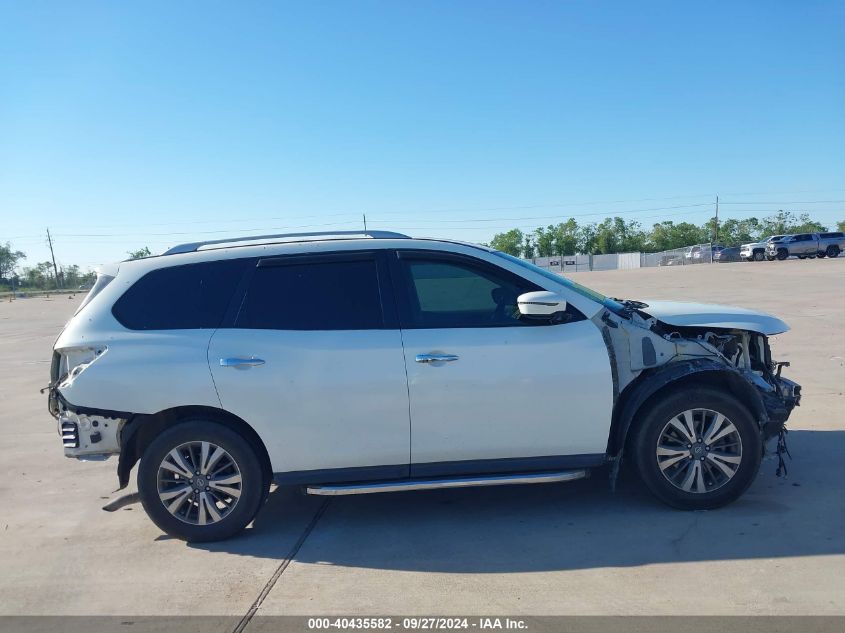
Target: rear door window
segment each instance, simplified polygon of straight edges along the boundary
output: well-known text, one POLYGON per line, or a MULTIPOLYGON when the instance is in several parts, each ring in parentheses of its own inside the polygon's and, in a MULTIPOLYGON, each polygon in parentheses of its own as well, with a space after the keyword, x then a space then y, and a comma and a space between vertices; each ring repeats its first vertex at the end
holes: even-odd
POLYGON ((287 330, 363 330, 385 328, 385 322, 382 305, 377 262, 374 256, 352 254, 348 256, 323 258, 317 257, 290 257, 261 261, 254 272, 235 323, 236 328, 287 330))
POLYGON ((237 285, 248 265, 255 260, 238 259, 209 262, 162 268, 149 272, 132 285, 114 304, 111 312, 123 326, 133 330, 158 330, 215 328, 220 326, 237 285))

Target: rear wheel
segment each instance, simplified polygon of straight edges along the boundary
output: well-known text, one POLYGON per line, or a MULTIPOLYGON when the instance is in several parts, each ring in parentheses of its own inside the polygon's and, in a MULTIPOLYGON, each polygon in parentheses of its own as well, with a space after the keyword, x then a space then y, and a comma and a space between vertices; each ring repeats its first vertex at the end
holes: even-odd
POLYGON ((826 252, 822 251, 819 251, 816 255, 820 258, 825 258, 826 256, 826 252))
POLYGON ((727 505, 741 496, 753 481, 759 469, 762 455, 761 435, 753 417, 743 405, 733 397, 712 389, 692 387, 672 393, 651 407, 636 430, 632 445, 638 473, 646 485, 661 501, 676 508, 692 510, 711 509, 727 505))
POLYGON ((831 245, 826 248, 826 253, 828 257, 835 258, 840 254, 840 250, 839 246, 835 245, 831 245))
POLYGON ((778 260, 782 261, 787 259, 789 255, 788 256, 788 251, 784 249, 779 249, 776 256, 778 260))
POLYGON ((216 422, 193 420, 176 425, 159 435, 147 448, 142 456, 137 478, 141 501, 148 515, 157 526, 171 536, 193 542, 222 540, 239 532, 249 524, 257 513, 266 495, 267 482, 263 479, 259 456, 251 444, 234 430, 216 422))

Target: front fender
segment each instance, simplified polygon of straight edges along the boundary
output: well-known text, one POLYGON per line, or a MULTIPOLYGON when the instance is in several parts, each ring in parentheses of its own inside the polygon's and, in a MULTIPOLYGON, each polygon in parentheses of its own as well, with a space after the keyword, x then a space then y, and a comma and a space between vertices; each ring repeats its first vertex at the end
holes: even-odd
POLYGON ((697 358, 686 361, 671 363, 652 370, 645 371, 620 394, 614 409, 608 445, 607 454, 616 459, 621 458, 629 431, 636 419, 639 411, 648 400, 663 390, 679 386, 685 382, 714 385, 729 389, 752 413, 762 429, 770 420, 761 394, 755 386, 744 377, 740 371, 717 360, 708 358, 697 358))

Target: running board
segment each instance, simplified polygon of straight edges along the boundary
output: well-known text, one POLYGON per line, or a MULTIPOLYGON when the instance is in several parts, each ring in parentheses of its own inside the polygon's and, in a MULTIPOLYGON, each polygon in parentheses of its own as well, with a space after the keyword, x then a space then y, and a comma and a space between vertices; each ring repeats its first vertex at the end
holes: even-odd
POLYGON ((590 471, 581 469, 561 471, 499 475, 455 477, 446 479, 414 479, 353 484, 321 485, 307 486, 306 493, 312 495, 324 495, 331 496, 436 489, 505 485, 550 483, 571 481, 586 478, 590 471))

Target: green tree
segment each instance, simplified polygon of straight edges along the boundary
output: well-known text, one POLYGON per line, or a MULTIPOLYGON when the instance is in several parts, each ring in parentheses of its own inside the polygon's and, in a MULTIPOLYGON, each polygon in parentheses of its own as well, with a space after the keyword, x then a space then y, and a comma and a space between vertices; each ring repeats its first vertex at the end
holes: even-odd
POLYGON ((149 248, 146 246, 142 248, 134 251, 126 252, 130 260, 134 260, 143 258, 151 256, 152 254, 149 248))
POLYGON ((26 258, 25 252, 12 250, 11 244, 7 241, 5 245, 0 245, 0 280, 10 279, 14 274, 15 269, 20 261, 26 258))
POLYGON ((795 227, 794 232, 799 233, 809 233, 826 232, 828 227, 816 221, 811 219, 808 213, 803 213, 798 217, 799 224, 795 227))
POLYGON ((53 288, 57 287, 54 279, 52 263, 48 260, 37 264, 33 267, 28 267, 23 269, 23 283, 30 288, 45 289, 53 288))
POLYGON ((683 222, 676 224, 672 221, 668 220, 654 225, 647 239, 647 250, 658 251, 676 249, 709 241, 709 226, 700 227, 688 222, 683 222))
POLYGON ((536 246, 533 239, 531 235, 526 234, 523 238, 522 249, 522 256, 526 259, 532 259, 536 257, 536 246))
POLYGON ((844 220, 837 222, 837 230, 845 232, 845 220, 844 220))
POLYGON ((63 287, 71 289, 77 288, 82 282, 83 276, 81 273, 78 265, 73 264, 64 267, 59 271, 63 282, 63 287))
POLYGON ((755 242, 762 237, 760 233, 760 221, 755 217, 740 220, 736 219, 726 219, 719 227, 718 241, 728 246, 736 246, 744 243, 755 242))
POLYGON ((534 236, 538 256, 545 257, 567 255, 571 255, 576 252, 578 244, 578 231, 579 227, 574 217, 568 220, 545 228, 535 229, 534 236))
POLYGON ((576 252, 584 254, 589 254, 594 252, 596 245, 597 225, 594 223, 578 227, 576 235, 576 252))
POLYGON ((536 246, 536 252, 538 257, 549 257, 555 255, 554 248, 554 232, 555 228, 552 224, 545 229, 541 227, 535 230, 533 236, 534 242, 536 246))
POLYGON ((797 216, 792 211, 787 211, 779 210, 777 214, 764 218, 761 224, 761 236, 765 236, 796 233, 822 232, 828 230, 825 226, 818 222, 811 219, 808 213, 803 213, 797 216))
POLYGON ((490 247, 496 250, 515 256, 519 256, 522 250, 523 234, 521 230, 517 229, 513 229, 504 233, 494 235, 490 242, 490 247))

